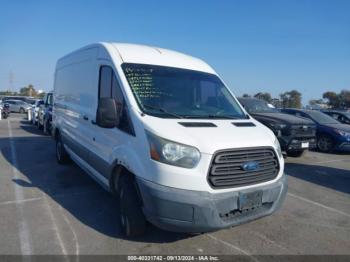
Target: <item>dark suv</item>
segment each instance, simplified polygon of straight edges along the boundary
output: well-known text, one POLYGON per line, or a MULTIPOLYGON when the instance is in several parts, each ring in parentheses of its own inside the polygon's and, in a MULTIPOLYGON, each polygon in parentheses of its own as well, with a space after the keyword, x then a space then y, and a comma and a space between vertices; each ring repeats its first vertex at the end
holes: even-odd
POLYGON ((281 112, 278 109, 270 107, 265 101, 253 98, 238 98, 240 102, 252 117, 271 129, 274 132, 280 143, 282 150, 286 152, 288 156, 298 157, 301 156, 304 150, 314 148, 316 147, 316 127, 314 123, 308 119, 289 115, 281 112))
POLYGON ((42 128, 45 134, 50 134, 51 132, 52 113, 53 99, 53 94, 54 93, 50 92, 46 94, 43 99, 44 103, 40 105, 38 112, 38 119, 37 123, 38 127, 41 131, 42 128))
POLYGON ((346 124, 342 124, 333 118, 328 115, 316 110, 285 109, 283 109, 284 112, 290 114, 305 117, 310 119, 316 123, 317 127, 317 147, 319 151, 326 152, 331 152, 335 150, 350 152, 350 126, 346 124))

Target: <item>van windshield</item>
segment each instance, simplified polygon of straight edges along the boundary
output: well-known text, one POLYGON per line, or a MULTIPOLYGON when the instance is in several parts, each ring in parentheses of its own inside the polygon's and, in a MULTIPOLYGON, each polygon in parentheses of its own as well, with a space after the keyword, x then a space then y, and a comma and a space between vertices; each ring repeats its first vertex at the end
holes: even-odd
POLYGON ((142 111, 147 114, 159 117, 168 118, 195 118, 232 119, 242 119, 247 117, 236 101, 218 77, 212 74, 190 70, 170 67, 152 65, 123 63, 122 67, 134 95, 142 111))

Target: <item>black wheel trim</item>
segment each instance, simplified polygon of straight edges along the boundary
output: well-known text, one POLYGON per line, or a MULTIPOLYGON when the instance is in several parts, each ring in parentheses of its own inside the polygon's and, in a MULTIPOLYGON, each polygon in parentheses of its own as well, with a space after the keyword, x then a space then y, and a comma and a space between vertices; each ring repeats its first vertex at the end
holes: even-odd
POLYGON ((332 147, 332 143, 333 144, 330 138, 324 136, 320 138, 319 137, 318 146, 319 147, 321 151, 330 151, 332 147))

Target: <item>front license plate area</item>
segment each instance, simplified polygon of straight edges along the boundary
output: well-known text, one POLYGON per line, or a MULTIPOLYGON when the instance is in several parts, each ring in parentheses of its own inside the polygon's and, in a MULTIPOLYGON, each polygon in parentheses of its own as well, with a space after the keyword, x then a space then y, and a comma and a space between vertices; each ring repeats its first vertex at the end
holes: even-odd
POLYGON ((302 142, 301 145, 302 148, 309 148, 309 142, 302 142))
POLYGON ((238 207, 239 205, 239 210, 245 210, 260 207, 262 204, 262 196, 263 192, 261 191, 253 191, 255 192, 245 193, 240 193, 239 196, 238 207))

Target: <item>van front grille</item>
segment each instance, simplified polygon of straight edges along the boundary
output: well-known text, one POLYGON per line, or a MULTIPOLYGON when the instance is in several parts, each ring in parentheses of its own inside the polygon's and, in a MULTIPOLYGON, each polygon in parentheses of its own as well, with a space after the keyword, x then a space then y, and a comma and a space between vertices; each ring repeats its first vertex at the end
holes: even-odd
POLYGON ((208 178, 209 182, 213 188, 229 188, 256 184, 272 180, 277 177, 279 170, 279 162, 274 150, 269 147, 260 147, 258 148, 250 148, 230 150, 220 151, 214 155, 210 168, 208 178))

